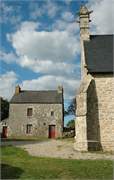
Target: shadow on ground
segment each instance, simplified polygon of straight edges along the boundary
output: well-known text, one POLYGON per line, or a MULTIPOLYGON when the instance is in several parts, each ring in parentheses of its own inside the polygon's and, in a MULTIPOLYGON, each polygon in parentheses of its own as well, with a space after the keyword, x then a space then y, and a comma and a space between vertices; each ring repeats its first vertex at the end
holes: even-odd
POLYGON ((15 140, 10 139, 12 140, 8 139, 4 140, 2 139, 0 143, 0 146, 4 146, 15 145, 13 146, 20 145, 31 144, 40 143, 40 141, 34 140, 36 141, 31 140, 27 140, 17 139, 19 140, 15 139, 17 140, 13 139, 15 140))
POLYGON ((1 168, 1 179, 16 179, 20 178, 21 174, 24 172, 21 168, 17 167, 14 167, 7 164, 0 164, 1 168))

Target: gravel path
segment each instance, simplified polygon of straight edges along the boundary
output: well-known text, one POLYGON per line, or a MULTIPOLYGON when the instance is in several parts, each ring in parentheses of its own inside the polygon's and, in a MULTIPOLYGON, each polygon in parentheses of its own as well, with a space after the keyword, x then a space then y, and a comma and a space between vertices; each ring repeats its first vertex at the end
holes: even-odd
POLYGON ((49 141, 32 144, 18 145, 17 146, 22 148, 26 150, 29 154, 33 156, 46 157, 65 158, 63 159, 107 159, 114 160, 114 155, 106 153, 97 153, 83 152, 83 153, 75 151, 73 148, 73 142, 66 141, 62 140, 49 140, 49 141))

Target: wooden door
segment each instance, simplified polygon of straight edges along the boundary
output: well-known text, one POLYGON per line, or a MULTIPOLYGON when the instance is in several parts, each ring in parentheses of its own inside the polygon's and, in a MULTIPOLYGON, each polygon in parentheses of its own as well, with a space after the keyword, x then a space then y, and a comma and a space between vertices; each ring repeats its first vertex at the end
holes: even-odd
POLYGON ((55 125, 49 125, 49 138, 55 138, 55 125))
POLYGON ((7 138, 7 126, 3 126, 2 133, 2 138, 7 138))

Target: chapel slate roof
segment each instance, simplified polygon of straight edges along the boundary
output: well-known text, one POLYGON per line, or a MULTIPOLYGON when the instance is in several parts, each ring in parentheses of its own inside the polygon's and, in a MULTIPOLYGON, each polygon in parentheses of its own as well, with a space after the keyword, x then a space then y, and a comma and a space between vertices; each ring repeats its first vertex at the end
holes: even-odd
POLYGON ((85 56, 88 72, 93 73, 113 73, 114 71, 113 55, 114 51, 113 42, 114 35, 91 35, 90 37, 90 41, 86 41, 84 42, 85 56))
POLYGON ((40 103, 47 104, 45 103, 50 104, 62 104, 63 102, 63 97, 62 93, 58 93, 57 90, 52 90, 48 91, 21 91, 18 95, 14 95, 11 100, 10 103, 14 104, 17 103, 40 103))

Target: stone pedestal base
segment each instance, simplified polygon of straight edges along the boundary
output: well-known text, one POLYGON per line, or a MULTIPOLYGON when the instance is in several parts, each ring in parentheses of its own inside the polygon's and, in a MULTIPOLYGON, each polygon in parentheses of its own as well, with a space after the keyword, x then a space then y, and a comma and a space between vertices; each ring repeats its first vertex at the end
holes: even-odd
POLYGON ((96 141, 88 140, 84 141, 75 141, 74 145, 74 149, 77 151, 95 151, 102 150, 102 146, 101 146, 100 142, 96 141))
POLYGON ((108 152, 114 152, 114 141, 102 141, 102 150, 108 152))
POLYGON ((74 149, 77 151, 88 151, 88 145, 87 141, 82 141, 84 142, 80 141, 76 141, 76 140, 75 138, 74 149))
POLYGON ((98 141, 89 141, 88 139, 88 151, 98 151, 102 150, 102 147, 100 142, 98 141))

